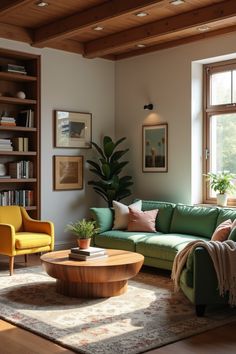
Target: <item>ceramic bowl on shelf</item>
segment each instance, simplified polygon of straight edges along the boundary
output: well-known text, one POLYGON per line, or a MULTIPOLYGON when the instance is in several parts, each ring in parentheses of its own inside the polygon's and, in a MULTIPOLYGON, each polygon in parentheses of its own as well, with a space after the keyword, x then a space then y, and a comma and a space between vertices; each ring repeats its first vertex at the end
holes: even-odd
POLYGON ((21 99, 25 99, 26 97, 26 96, 25 92, 21 91, 20 91, 16 93, 16 97, 21 99))

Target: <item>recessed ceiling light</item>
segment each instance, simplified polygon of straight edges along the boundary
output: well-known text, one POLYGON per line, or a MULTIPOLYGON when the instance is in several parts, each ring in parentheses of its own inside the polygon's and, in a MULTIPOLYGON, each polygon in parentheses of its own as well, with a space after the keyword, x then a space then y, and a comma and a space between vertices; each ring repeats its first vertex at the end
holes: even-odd
POLYGON ((184 1, 186 0, 171 0, 170 3, 172 5, 177 5, 175 6, 180 5, 186 2, 184 1))
POLYGON ((35 4, 39 7, 45 7, 49 5, 47 2, 41 1, 39 1, 35 4))
POLYGON ((93 30, 97 31, 101 31, 105 28, 101 26, 95 26, 94 28, 93 26, 93 30))
POLYGON ((149 15, 149 13, 145 12, 139 12, 134 14, 136 15, 134 16, 140 17, 144 17, 149 15))
POLYGON ((209 27, 205 25, 206 26, 201 26, 196 29, 201 32, 205 32, 209 30, 210 28, 209 27))
POLYGON ((137 43, 136 47, 141 48, 143 48, 147 46, 144 44, 140 44, 142 43, 138 44, 137 43))

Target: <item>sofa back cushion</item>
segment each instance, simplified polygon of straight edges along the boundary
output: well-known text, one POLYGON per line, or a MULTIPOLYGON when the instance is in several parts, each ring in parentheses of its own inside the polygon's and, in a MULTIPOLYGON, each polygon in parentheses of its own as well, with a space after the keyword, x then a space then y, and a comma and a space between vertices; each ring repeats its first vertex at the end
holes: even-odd
POLYGON ((216 226, 220 225, 223 222, 229 219, 231 219, 232 223, 236 218, 236 208, 235 210, 228 208, 221 208, 223 209, 219 209, 219 213, 218 215, 217 222, 216 226))
POLYGON ((168 233, 171 221, 172 215, 175 205, 175 204, 167 202, 157 201, 142 200, 142 210, 145 211, 151 210, 158 209, 158 212, 156 220, 156 230, 163 233, 168 233))
POLYGON ((175 207, 171 223, 170 232, 173 233, 191 234, 197 236, 205 237, 210 239, 216 227, 217 217, 219 212, 218 208, 203 207, 183 205, 180 204, 175 207))
POLYGON ((91 213, 93 218, 96 222, 96 224, 99 229, 99 231, 97 232, 101 233, 112 229, 113 221, 113 210, 109 208, 97 208, 93 207, 95 208, 90 208, 91 213))

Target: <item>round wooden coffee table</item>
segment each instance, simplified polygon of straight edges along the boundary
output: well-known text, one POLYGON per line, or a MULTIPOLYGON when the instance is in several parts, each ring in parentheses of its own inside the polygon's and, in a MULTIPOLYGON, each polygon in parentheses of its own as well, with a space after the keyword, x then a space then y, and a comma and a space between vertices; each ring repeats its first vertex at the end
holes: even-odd
POLYGON ((143 255, 137 253, 121 250, 106 249, 108 257, 103 259, 84 261, 75 261, 68 258, 70 250, 66 250, 47 253, 41 256, 42 265, 46 272, 52 277, 57 279, 57 291, 65 295, 76 297, 95 298, 116 296, 124 293, 127 288, 127 281, 138 273, 143 263, 144 259, 143 255))

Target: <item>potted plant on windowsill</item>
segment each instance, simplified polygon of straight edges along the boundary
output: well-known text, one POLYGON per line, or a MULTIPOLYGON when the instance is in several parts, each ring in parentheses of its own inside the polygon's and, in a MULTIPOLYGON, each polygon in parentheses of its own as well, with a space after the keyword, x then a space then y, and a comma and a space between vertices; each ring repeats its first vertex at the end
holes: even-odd
POLYGON ((236 188, 234 184, 233 185, 233 181, 236 177, 236 175, 232 173, 229 171, 224 171, 220 172, 214 173, 209 172, 206 176, 207 176, 207 180, 210 182, 210 186, 215 192, 219 192, 217 194, 217 205, 222 206, 226 206, 228 197, 227 193, 231 193, 236 190, 236 188))
POLYGON ((97 233, 99 229, 97 228, 96 227, 96 222, 91 220, 82 219, 82 220, 69 223, 66 227, 66 231, 70 231, 75 235, 76 235, 78 247, 84 249, 89 247, 90 246, 91 238, 97 233))

